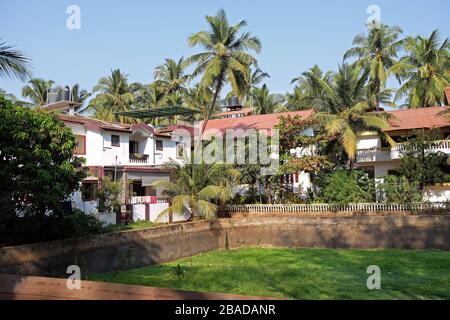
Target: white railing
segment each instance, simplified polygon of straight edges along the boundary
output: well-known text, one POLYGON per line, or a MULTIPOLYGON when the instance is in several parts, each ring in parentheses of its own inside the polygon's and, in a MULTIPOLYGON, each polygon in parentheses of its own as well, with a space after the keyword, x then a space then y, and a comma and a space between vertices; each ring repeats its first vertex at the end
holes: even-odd
POLYGON ((145 159, 129 159, 130 164, 148 164, 150 163, 149 158, 145 159))
POLYGON ((435 210, 450 210, 450 202, 443 202, 425 203, 400 204, 372 203, 342 204, 257 204, 235 205, 229 205, 223 208, 223 211, 231 213, 236 212, 267 212, 271 213, 282 212, 334 212, 338 211, 347 212, 372 212, 395 211, 412 211, 435 210))
MULTIPOLYGON (((402 157, 404 152, 409 148, 411 148, 411 144, 401 143, 391 147, 380 148, 362 149, 357 150, 357 162, 364 162, 385 161, 399 159, 402 157)), ((450 154, 450 140, 435 140, 437 141, 430 142, 425 149, 426 152, 436 152, 440 151, 445 153, 450 154)), ((418 147, 412 145, 413 149, 418 147)))
MULTIPOLYGON (((152 201, 152 197, 154 200, 154 196, 133 196, 135 197, 131 197, 130 202, 132 204, 138 204, 151 203, 152 201)), ((156 201, 156 203, 167 203, 169 202, 168 199, 162 198, 157 198, 156 201)), ((153 203, 155 203, 154 201, 153 203)))

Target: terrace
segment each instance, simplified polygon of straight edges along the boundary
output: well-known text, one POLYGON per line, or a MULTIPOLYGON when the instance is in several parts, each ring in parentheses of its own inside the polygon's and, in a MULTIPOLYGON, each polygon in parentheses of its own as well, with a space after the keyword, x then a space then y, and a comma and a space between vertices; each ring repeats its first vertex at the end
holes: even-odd
MULTIPOLYGON (((411 148, 416 148, 418 147, 407 143, 400 143, 392 147, 373 148, 365 149, 359 149, 357 152, 357 162, 369 162, 386 161, 397 160, 403 157, 404 153, 411 148)), ((431 142, 426 146, 425 151, 427 153, 439 152, 443 152, 450 155, 450 140, 437 140, 432 142, 431 142)))

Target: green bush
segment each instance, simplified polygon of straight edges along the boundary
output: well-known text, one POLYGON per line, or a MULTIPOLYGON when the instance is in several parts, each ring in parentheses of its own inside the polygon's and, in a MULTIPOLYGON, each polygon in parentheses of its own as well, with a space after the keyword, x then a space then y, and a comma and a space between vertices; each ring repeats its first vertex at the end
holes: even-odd
POLYGON ((367 173, 362 170, 357 170, 349 171, 344 169, 340 169, 333 172, 322 175, 318 180, 319 188, 319 195, 315 201, 320 202, 340 204, 363 202, 371 202, 375 200, 375 190, 374 181, 368 177, 367 173))
POLYGON ((392 175, 384 177, 384 181, 377 186, 377 197, 379 201, 383 201, 387 203, 406 203, 418 202, 422 201, 422 194, 420 188, 419 182, 415 181, 411 182, 404 176, 395 176, 392 175))

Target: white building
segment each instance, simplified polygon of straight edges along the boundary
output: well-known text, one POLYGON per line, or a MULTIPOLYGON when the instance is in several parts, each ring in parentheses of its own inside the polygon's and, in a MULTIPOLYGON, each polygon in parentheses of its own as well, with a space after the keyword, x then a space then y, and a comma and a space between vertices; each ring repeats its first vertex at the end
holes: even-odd
MULTIPOLYGON (((381 182, 383 177, 391 174, 395 174, 400 165, 400 160, 403 156, 406 145, 402 142, 404 138, 419 129, 437 131, 439 135, 439 139, 429 143, 426 152, 443 152, 450 156, 450 123, 439 114, 446 107, 431 107, 427 108, 423 108, 388 111, 394 117, 390 122, 390 127, 383 131, 395 141, 399 143, 392 147, 385 144, 376 133, 370 132, 361 133, 358 137, 356 166, 365 169, 374 177, 377 182, 381 182)), ((425 200, 442 202, 445 201, 450 201, 450 187, 443 185, 430 185, 425 188, 424 193, 425 200)))

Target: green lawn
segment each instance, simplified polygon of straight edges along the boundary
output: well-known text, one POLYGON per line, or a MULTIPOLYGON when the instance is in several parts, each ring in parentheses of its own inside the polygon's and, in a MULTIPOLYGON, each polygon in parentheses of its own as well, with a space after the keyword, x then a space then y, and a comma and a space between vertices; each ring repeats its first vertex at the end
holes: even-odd
POLYGON ((191 290, 303 299, 450 299, 450 252, 431 250, 424 251, 412 250, 362 250, 330 249, 276 249, 246 248, 248 249, 214 251, 169 263, 113 273, 94 274, 89 277, 90 280, 191 290), (378 265, 381 269, 381 290, 368 290, 366 284, 367 277, 366 270, 369 265, 378 265), (178 264, 184 272, 184 277, 179 276, 177 270, 178 264))

